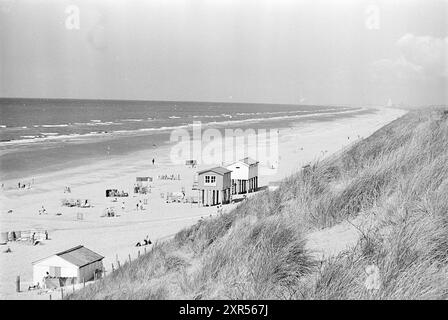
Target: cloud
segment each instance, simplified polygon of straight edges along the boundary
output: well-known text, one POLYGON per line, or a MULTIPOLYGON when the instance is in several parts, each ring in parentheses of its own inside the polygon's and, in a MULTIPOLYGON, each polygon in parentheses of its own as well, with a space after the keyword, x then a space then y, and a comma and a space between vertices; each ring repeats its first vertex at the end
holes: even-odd
POLYGON ((378 96, 383 98, 391 96, 400 101, 425 104, 430 103, 439 103, 446 100, 446 85, 448 81, 448 37, 444 38, 440 38, 428 36, 416 36, 412 34, 405 34, 395 43, 398 54, 397 58, 377 60, 369 64, 368 73, 368 80, 376 92, 378 96))
POLYGON ((397 41, 397 45, 401 53, 401 59, 404 59, 410 67, 414 66, 423 72, 429 75, 436 76, 448 77, 448 37, 442 39, 429 36, 416 36, 412 34, 406 34, 397 41))
POLYGON ((378 60, 372 63, 370 67, 370 73, 372 80, 380 82, 384 82, 405 81, 417 80, 422 77, 423 70, 422 66, 411 63, 406 59, 402 56, 396 60, 384 59, 378 60))
POLYGON ((416 36, 412 34, 405 34, 395 43, 401 55, 396 59, 384 59, 373 62, 370 67, 371 74, 374 80, 384 81, 405 80, 412 80, 432 78, 448 78, 448 37, 444 38, 439 38, 428 36, 416 36))

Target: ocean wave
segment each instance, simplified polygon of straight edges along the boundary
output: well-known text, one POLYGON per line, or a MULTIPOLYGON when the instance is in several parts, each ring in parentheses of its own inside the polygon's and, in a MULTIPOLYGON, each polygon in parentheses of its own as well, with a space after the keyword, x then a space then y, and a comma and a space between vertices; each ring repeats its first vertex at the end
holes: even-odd
MULTIPOLYGON (((88 139, 101 136, 105 137, 110 136, 129 136, 152 132, 161 132, 192 127, 193 124, 182 124, 184 125, 169 126, 165 126, 154 128, 143 128, 127 130, 101 131, 94 131, 84 134, 72 134, 60 135, 57 133, 40 133, 45 136, 39 136, 32 138, 29 136, 23 136, 25 139, 12 140, 0 142, 0 146, 25 144, 37 142, 44 142, 49 140, 53 140, 82 139, 88 139)), ((352 108, 343 110, 339 108, 334 109, 326 109, 328 112, 321 112, 296 115, 289 115, 270 117, 244 119, 207 122, 202 124, 203 127, 218 126, 226 126, 240 123, 261 122, 284 120, 289 119, 291 120, 296 119, 318 117, 343 114, 359 112, 367 108, 352 108), (336 112, 333 110, 339 110, 336 112)))
POLYGON ((68 124, 47 124, 45 125, 41 125, 41 127, 47 128, 51 128, 55 127, 53 128, 62 127, 67 127, 70 125, 68 124))
POLYGON ((95 122, 81 123, 77 122, 72 125, 77 126, 94 126, 92 127, 98 126, 102 126, 117 125, 121 125, 123 124, 119 122, 115 122, 109 121, 107 122, 95 122))
POLYGON ((28 127, 26 126, 20 126, 14 127, 2 126, 2 128, 6 129, 5 132, 6 130, 9 131, 20 130, 24 129, 28 129, 28 127))
POLYGON ((122 119, 119 121, 134 122, 140 122, 144 120, 145 119, 122 119))
POLYGON ((289 114, 308 113, 318 113, 322 111, 342 110, 341 109, 343 108, 325 108, 327 109, 309 110, 303 110, 283 111, 276 111, 256 112, 246 112, 236 113, 236 115, 252 115, 250 116, 257 115, 266 115, 285 114, 289 114))
MULTIPOLYGON (((235 120, 223 121, 219 121, 211 122, 204 124, 204 126, 215 125, 225 125, 241 123, 260 122, 274 121, 290 119, 296 119, 316 117, 323 116, 336 115, 349 113, 358 112, 363 110, 366 108, 353 108, 345 111, 331 112, 323 112, 313 113, 302 115, 286 116, 282 116, 262 118, 255 118, 235 120)), ((332 109, 335 110, 341 110, 339 109, 332 109)), ((331 109, 326 109, 329 110, 331 109)))
POLYGON ((192 118, 219 118, 223 116, 221 115, 194 115, 196 116, 192 116, 192 118))

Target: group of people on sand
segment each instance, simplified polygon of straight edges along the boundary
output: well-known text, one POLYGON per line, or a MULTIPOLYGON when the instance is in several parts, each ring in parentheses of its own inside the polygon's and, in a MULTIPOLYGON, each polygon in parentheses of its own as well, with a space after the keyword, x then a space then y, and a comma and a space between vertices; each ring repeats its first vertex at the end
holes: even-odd
POLYGON ((149 235, 147 235, 145 239, 142 241, 137 242, 135 246, 137 247, 144 246, 152 244, 151 240, 149 239, 149 235))
POLYGON ((31 182, 27 183, 29 184, 18 182, 18 189, 25 189, 28 184, 28 189, 31 189, 31 182))
POLYGON ((177 174, 177 176, 173 174, 169 175, 165 174, 163 175, 159 175, 158 178, 160 180, 181 180, 180 174, 177 174))
POLYGON ((115 217, 116 215, 113 207, 108 207, 106 210, 106 216, 109 217, 115 217))
MULTIPOLYGON (((34 185, 34 177, 31 182, 25 183, 19 181, 17 185, 18 190, 19 189, 23 189, 28 188, 26 189, 31 189, 31 186, 34 185)), ((1 189, 5 189, 5 185, 3 182, 1 185, 1 189)))
MULTIPOLYGON (((143 199, 143 203, 140 199, 136 204, 136 211, 140 211, 147 210, 145 206, 148 204, 148 199, 147 198, 143 199)), ((113 211, 113 207, 111 207, 107 209, 108 211, 108 216, 115 216, 115 214, 113 211)), ((126 209, 126 204, 123 200, 121 204, 121 209, 122 213, 124 213, 126 209)))
POLYGON ((41 210, 40 208, 39 211, 39 215, 44 214, 48 214, 47 211, 43 205, 42 206, 41 210))
POLYGON ((45 275, 42 279, 42 286, 38 281, 38 283, 34 285, 30 285, 28 288, 28 291, 32 290, 47 289, 48 289, 47 284, 47 280, 51 279, 53 278, 48 271, 47 271, 45 275))
MULTIPOLYGON (((35 232, 33 232, 30 238, 30 242, 34 245, 36 245, 40 243, 40 240, 43 238, 39 237, 39 238, 37 237, 35 232)), ((45 240, 49 240, 48 233, 46 230, 45 233, 43 234, 45 234, 44 238, 45 240)))
POLYGON ((32 178, 32 181, 27 183, 26 185, 26 183, 22 183, 18 182, 18 185, 19 189, 21 188, 25 188, 26 186, 27 185, 28 185, 28 189, 30 189, 33 184, 34 186, 34 178, 32 178))
POLYGON ((144 204, 147 205, 147 200, 149 199, 145 198, 143 203, 142 200, 138 200, 140 201, 136 203, 136 211, 142 210, 140 211, 146 210, 144 206, 144 204))

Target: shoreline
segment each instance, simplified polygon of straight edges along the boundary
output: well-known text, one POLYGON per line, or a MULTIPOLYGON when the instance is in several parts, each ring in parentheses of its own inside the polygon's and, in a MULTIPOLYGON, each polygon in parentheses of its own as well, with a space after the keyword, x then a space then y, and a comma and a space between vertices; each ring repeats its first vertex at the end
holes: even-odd
MULTIPOLYGON (((108 135, 92 137, 88 139, 59 139, 20 145, 15 145, 12 149, 7 146, 0 147, 0 179, 5 185, 16 179, 26 179, 37 174, 43 174, 63 169, 68 163, 73 167, 81 166, 91 161, 106 161, 144 151, 152 150, 157 152, 157 148, 171 145, 169 139, 171 130, 148 134, 148 131, 141 131, 137 130, 131 134, 108 135), (32 164, 28 159, 33 159, 32 164)), ((259 128, 277 128, 288 127, 294 124, 302 123, 306 124, 311 121, 332 121, 336 119, 374 113, 376 108, 366 108, 352 108, 348 110, 335 112, 331 111, 275 119, 269 118, 262 120, 251 119, 234 121, 233 126, 227 126, 225 122, 211 122, 202 124, 202 129, 215 128, 222 131, 228 128, 236 129, 259 128)), ((184 129, 191 133, 192 125, 177 128, 184 129)))
MULTIPOLYGON (((14 280, 16 275, 20 274, 24 284, 30 283, 32 276, 31 262, 59 251, 81 244, 105 256, 104 266, 109 272, 116 255, 125 260, 128 254, 136 256, 137 250, 133 245, 148 234, 153 242, 173 234, 193 224, 200 218, 216 214, 216 208, 179 203, 166 204, 159 194, 178 191, 183 187, 190 193, 194 174, 204 166, 193 169, 183 166, 169 164, 167 152, 171 146, 167 145, 156 148, 158 154, 154 168, 149 162, 152 150, 144 150, 111 160, 85 165, 35 177, 35 186, 29 190, 9 190, 1 192, 1 230, 23 230, 31 228, 42 228, 49 231, 51 239, 40 246, 27 246, 22 244, 8 243, 13 252, 8 254, 0 253, 0 297, 11 299, 19 297, 14 291, 14 280), (128 188, 133 185, 136 175, 154 176, 153 192, 148 196, 149 202, 147 211, 136 212, 133 205, 142 197, 129 197, 126 201, 126 208, 119 218, 100 218, 102 210, 111 203, 104 199, 104 188, 111 187, 132 191, 128 188), (60 199, 68 196, 63 193, 64 185, 71 185, 73 192, 70 197, 77 198, 89 198, 94 207, 90 209, 61 208, 60 199), (163 174, 181 174, 181 181, 158 180, 157 176, 163 174), (44 201, 49 214, 41 217, 36 213, 44 201), (76 221, 76 213, 82 209, 85 217, 83 221, 76 221), (8 215, 5 211, 14 207, 14 213, 8 215), (62 216, 55 216, 56 211, 62 211, 62 216)), ((365 138, 381 127, 406 113, 404 110, 377 108, 375 113, 324 121, 299 122, 294 125, 281 128, 279 136, 279 163, 278 170, 272 174, 260 177, 260 186, 266 185, 270 182, 280 180, 300 169, 304 164, 324 158, 352 143, 359 137, 365 138)), ((235 205, 225 205, 223 211, 230 211, 235 205)), ((35 299, 37 296, 20 295, 21 298, 35 299)))

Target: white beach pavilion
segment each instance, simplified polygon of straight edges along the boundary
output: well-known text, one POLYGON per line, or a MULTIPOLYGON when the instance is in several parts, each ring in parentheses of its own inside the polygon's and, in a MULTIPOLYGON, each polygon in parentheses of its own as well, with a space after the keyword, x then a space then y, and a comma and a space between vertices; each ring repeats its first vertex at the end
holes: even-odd
POLYGON ((36 286, 38 282, 42 287, 44 277, 48 276, 52 279, 59 280, 60 285, 62 286, 75 283, 81 283, 84 281, 89 281, 94 279, 96 273, 102 272, 103 268, 102 261, 104 257, 81 245, 69 249, 55 254, 46 258, 33 262, 33 282, 36 286))
POLYGON ((241 194, 249 192, 255 192, 258 188, 258 166, 259 162, 251 158, 247 157, 231 164, 226 167, 227 169, 233 171, 231 172, 232 190, 232 194, 241 194))

